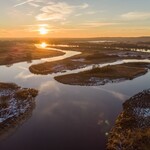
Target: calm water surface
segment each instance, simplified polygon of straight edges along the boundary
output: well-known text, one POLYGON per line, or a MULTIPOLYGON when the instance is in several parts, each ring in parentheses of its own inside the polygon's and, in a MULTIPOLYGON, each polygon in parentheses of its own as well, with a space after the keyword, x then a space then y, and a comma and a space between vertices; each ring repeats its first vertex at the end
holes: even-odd
MULTIPOLYGON (((16 129, 15 132, 4 140, 0 142, 0 150, 41 150, 104 150, 106 147, 107 137, 108 133, 113 125, 116 118, 122 109, 122 104, 126 99, 143 90, 144 89, 150 88, 150 72, 144 75, 133 80, 118 83, 108 84, 104 86, 91 87, 87 87, 64 85, 59 83, 53 79, 54 74, 52 75, 35 75, 29 72, 28 68, 31 64, 25 62, 21 63, 17 63, 10 67, 0 66, 0 81, 7 82, 13 82, 23 87, 35 88, 39 90, 39 94, 36 100, 36 107, 33 112, 32 117, 29 119, 21 126, 16 129)), ((79 53, 77 52, 68 52, 65 56, 61 56, 56 58, 50 58, 49 61, 62 59, 79 53)), ((46 60, 38 60, 31 62, 34 64, 39 63, 46 60)))

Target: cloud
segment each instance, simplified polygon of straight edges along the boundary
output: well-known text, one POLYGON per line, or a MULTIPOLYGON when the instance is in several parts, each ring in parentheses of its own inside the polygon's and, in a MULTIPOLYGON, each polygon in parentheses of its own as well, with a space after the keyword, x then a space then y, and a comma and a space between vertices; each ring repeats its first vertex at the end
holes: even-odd
POLYGON ((23 25, 23 28, 24 26, 26 30, 30 32, 37 32, 38 30, 38 33, 40 28, 44 28, 48 31, 51 32, 55 29, 52 28, 54 27, 48 24, 35 24, 33 25, 23 25))
POLYGON ((85 9, 89 7, 89 4, 85 3, 83 5, 79 6, 81 9, 85 9))
POLYGON ((100 13, 98 14, 103 13, 105 12, 103 10, 99 11, 95 11, 91 10, 93 11, 85 11, 82 13, 78 13, 74 15, 77 17, 85 15, 94 15, 100 13))
POLYGON ((118 25, 120 23, 110 22, 89 22, 81 24, 84 26, 91 27, 95 27, 108 26, 118 25))
POLYGON ((34 25, 30 24, 32 25, 24 25, 22 26, 29 27, 35 27, 33 28, 38 27, 49 27, 51 25, 47 24, 32 24, 34 25))
POLYGON ((47 6, 45 6, 40 9, 41 13, 36 16, 36 19, 39 21, 56 20, 54 21, 61 20, 66 20, 67 17, 77 9, 85 9, 90 6, 87 4, 86 3, 78 6, 69 5, 68 3, 64 2, 49 2, 47 6))
POLYGON ((31 2, 35 0, 27 0, 18 4, 14 5, 14 7, 17 7, 31 2))
POLYGON ((26 0, 26 1, 19 3, 13 6, 16 7, 21 6, 25 4, 28 4, 35 7, 39 7, 39 5, 32 2, 42 2, 42 0, 26 0))
POLYGON ((96 14, 98 12, 96 11, 89 11, 87 12, 86 13, 86 14, 91 15, 96 14))
POLYGON ((40 7, 40 5, 30 2, 29 5, 35 7, 40 7))
POLYGON ((79 13, 74 15, 77 17, 84 15, 81 13, 79 13))
POLYGON ((41 9, 42 14, 41 12, 40 14, 36 16, 36 19, 40 21, 51 20, 65 20, 66 17, 73 12, 72 8, 73 7, 64 2, 60 2, 56 3, 52 2, 47 6, 45 6, 42 8, 41 9))
POLYGON ((150 12, 127 12, 129 13, 122 14, 121 17, 122 19, 129 20, 141 20, 150 19, 150 12))
POLYGON ((19 74, 14 77, 17 79, 25 79, 34 78, 36 76, 32 74, 27 74, 24 72, 20 72, 19 74))
POLYGON ((39 90, 41 92, 43 92, 49 94, 50 92, 56 95, 56 96, 59 95, 60 91, 60 89, 58 85, 57 85, 55 81, 47 81, 49 82, 44 82, 40 85, 39 90))
MULTIPOLYGON (((85 3, 84 3, 80 5, 71 5, 66 2, 61 1, 59 2, 53 0, 47 1, 49 0, 25 0, 27 1, 23 0, 25 1, 19 3, 13 6, 16 7, 21 6, 26 4, 33 7, 38 8, 39 8, 39 12, 40 11, 35 17, 37 21, 47 21, 49 20, 54 21, 63 20, 65 21, 68 16, 77 10, 80 10, 85 9, 89 7, 89 4, 85 3)), ((28 15, 33 15, 30 13, 28 13, 28 15)))
POLYGON ((127 96, 129 95, 126 95, 122 93, 115 91, 107 89, 106 89, 99 87, 92 87, 95 89, 104 91, 111 94, 117 98, 121 101, 123 102, 130 97, 127 96))

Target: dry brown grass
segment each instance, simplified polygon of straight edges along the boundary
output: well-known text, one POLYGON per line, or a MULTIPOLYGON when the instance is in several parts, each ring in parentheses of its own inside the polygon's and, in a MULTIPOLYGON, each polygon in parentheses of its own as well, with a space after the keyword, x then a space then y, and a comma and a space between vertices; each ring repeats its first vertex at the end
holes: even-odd
MULTIPOLYGON (((148 109, 150 105, 150 100, 149 102, 150 97, 150 93, 149 90, 146 90, 142 92, 137 94, 126 101, 125 102, 123 105, 123 110, 116 120, 115 125, 109 134, 108 139, 107 150, 115 150, 119 149, 124 150, 149 150, 150 148, 150 118, 149 116, 145 117, 145 116, 142 112, 143 107, 148 109), (136 108, 138 108, 138 111, 135 111, 136 108)), ((146 112, 149 113, 149 110, 146 112)))
POLYGON ((38 93, 38 91, 33 89, 21 89, 16 92, 14 97, 17 99, 22 100, 28 99, 28 98, 32 97, 36 97, 38 93))
MULTIPOLYGON (((107 66, 102 68, 98 67, 91 69, 91 70, 78 73, 66 75, 60 76, 55 77, 56 80, 60 82, 65 84, 82 85, 86 84, 91 83, 90 79, 92 78, 90 77, 94 77, 101 80, 106 79, 112 80, 115 79, 123 79, 121 78, 128 79, 132 79, 139 75, 144 74, 147 72, 147 69, 139 67, 131 67, 124 65, 115 65, 113 66, 107 66)), ((93 80, 92 82, 94 82, 93 80)))
POLYGON ((15 89, 19 88, 16 84, 10 83, 4 83, 0 82, 0 89, 15 89))
POLYGON ((30 62, 33 60, 38 59, 51 57, 63 55, 65 54, 62 52, 56 51, 52 51, 44 49, 39 49, 34 46, 35 45, 25 44, 19 44, 17 45, 5 45, 5 47, 1 48, 0 49, 0 65, 9 65, 14 63, 21 62, 25 61, 30 62))

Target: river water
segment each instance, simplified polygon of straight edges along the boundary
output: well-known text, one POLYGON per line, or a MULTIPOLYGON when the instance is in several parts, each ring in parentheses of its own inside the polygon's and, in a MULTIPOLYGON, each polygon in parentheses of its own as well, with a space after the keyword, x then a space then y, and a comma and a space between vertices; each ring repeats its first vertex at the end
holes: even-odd
MULTIPOLYGON (((113 125, 116 118, 122 110, 122 103, 127 99, 137 93, 145 89, 150 88, 150 72, 142 76, 135 79, 118 83, 109 83, 105 85, 101 86, 96 86, 86 87, 66 85, 56 82, 53 77, 60 74, 45 75, 34 75, 28 70, 29 66, 46 61, 53 61, 67 58, 75 55, 80 54, 80 52, 70 51, 62 51, 66 53, 64 56, 55 57, 47 59, 35 60, 30 64, 25 62, 15 64, 9 67, 5 66, 0 66, 0 81, 5 82, 13 82, 23 87, 35 88, 39 90, 39 94, 36 100, 36 106, 32 114, 31 118, 27 120, 24 124, 17 128, 13 134, 12 134, 4 140, 0 142, 0 150, 32 150, 34 149, 39 150, 43 149, 44 150, 104 150, 106 147, 108 133, 113 125)), ((65 74, 77 72, 89 69, 92 67, 90 66, 84 68, 66 72, 61 74, 65 74)), ((140 60, 121 60, 114 63, 110 63, 110 65, 120 64, 128 61, 133 62, 140 60)), ((149 60, 141 60, 144 62, 149 62, 149 60)), ((109 65, 107 64, 103 64, 102 66, 109 65)), ((55 49, 49 49, 52 50, 57 50, 55 49)))

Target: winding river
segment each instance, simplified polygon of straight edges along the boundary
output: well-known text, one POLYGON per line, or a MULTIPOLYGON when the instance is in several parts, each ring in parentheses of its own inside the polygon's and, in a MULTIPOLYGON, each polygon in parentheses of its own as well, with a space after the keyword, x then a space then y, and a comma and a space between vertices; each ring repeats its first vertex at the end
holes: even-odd
MULTIPOLYGON (((143 90, 149 88, 150 80, 150 72, 144 75, 129 81, 125 81, 118 83, 109 83, 103 86, 98 86, 86 87, 66 85, 61 84, 54 80, 54 76, 59 75, 74 73, 89 69, 93 66, 86 66, 85 68, 73 70, 72 71, 68 70, 64 73, 60 73, 45 75, 34 75, 28 70, 29 66, 47 61, 52 61, 61 60, 73 56, 80 54, 80 52, 59 50, 66 53, 65 55, 46 59, 37 60, 33 60, 32 63, 20 62, 22 63, 17 63, 9 67, 5 66, 0 66, 0 81, 7 82, 13 82, 23 87, 31 88, 35 88, 39 90, 39 94, 36 100, 36 107, 33 113, 31 118, 16 130, 17 131, 3 141, 0 142, 0 150, 14 150, 19 149, 23 150, 32 149, 41 150, 41 149, 64 150, 75 150, 79 149, 86 150, 93 150, 106 149, 107 137, 109 131, 113 125, 116 118, 122 109, 122 103, 128 98, 143 90)), ((101 64, 101 67, 108 65, 113 65, 120 64, 128 62, 136 62, 140 60, 119 60, 119 61, 113 63, 101 64)), ((147 58, 139 61, 145 62, 150 62, 147 58)), ((46 48, 52 50, 58 50, 53 48, 46 48)))

